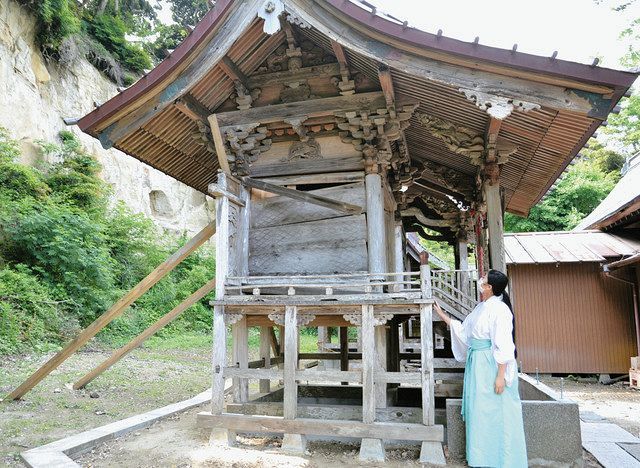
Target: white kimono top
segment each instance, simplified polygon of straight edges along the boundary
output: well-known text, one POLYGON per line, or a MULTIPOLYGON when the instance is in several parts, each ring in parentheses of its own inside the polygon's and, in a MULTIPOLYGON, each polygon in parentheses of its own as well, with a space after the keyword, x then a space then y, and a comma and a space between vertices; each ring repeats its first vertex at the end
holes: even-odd
POLYGON ((515 347, 512 336, 513 324, 513 316, 508 306, 502 300, 502 295, 491 297, 485 301, 479 303, 463 322, 452 319, 450 324, 452 349, 455 359, 459 361, 465 361, 471 339, 491 339, 493 357, 498 364, 506 364, 505 377, 506 384, 510 386, 516 377, 517 369, 515 357, 515 347))

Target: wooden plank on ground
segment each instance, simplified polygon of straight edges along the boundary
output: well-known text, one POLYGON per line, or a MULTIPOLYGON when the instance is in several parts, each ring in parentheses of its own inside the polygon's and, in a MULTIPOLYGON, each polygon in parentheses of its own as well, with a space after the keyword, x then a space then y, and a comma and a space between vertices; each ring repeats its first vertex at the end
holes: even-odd
POLYGON ((198 427, 215 428, 225 428, 241 432, 267 432, 301 434, 325 435, 340 437, 373 438, 388 440, 406 440, 442 442, 444 434, 443 425, 436 425, 426 426, 421 424, 378 422, 366 423, 358 421, 340 420, 326 420, 302 418, 292 419, 270 416, 258 416, 231 414, 213 415, 209 413, 203 412, 198 414, 197 423, 198 427))
POLYGON ((214 278, 173 309, 127 344, 114 352, 111 356, 98 366, 80 379, 72 387, 77 390, 82 388, 94 379, 112 366, 128 353, 140 345, 147 339, 179 316, 183 312, 200 300, 209 293, 215 289, 216 280, 214 278))
POLYGON ((190 254, 208 240, 216 231, 215 224, 211 223, 204 228, 186 244, 156 268, 109 309, 86 328, 71 342, 36 371, 25 381, 5 398, 9 400, 14 400, 20 398, 54 370, 70 356, 83 346, 93 337, 108 324, 123 313, 132 303, 170 272, 190 254))

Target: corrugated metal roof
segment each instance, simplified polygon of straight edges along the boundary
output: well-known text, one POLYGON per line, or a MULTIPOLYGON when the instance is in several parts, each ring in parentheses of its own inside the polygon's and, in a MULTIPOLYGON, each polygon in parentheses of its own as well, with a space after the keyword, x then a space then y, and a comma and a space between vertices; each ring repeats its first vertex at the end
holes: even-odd
POLYGON ((610 223, 608 220, 640 200, 640 157, 635 157, 635 164, 630 167, 627 172, 603 201, 586 217, 576 226, 575 230, 581 230, 607 227, 610 223))
POLYGON ((603 262, 614 258, 625 257, 640 252, 640 240, 606 233, 599 231, 593 230, 589 231, 546 232, 526 233, 509 233, 504 236, 505 251, 508 264, 566 263, 585 262, 603 262))

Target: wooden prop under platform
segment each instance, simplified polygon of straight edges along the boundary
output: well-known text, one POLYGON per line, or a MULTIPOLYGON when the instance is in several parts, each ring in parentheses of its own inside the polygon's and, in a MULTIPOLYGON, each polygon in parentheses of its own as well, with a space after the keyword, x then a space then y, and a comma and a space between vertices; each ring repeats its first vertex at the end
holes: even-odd
POLYGON ((216 233, 216 223, 210 223, 187 243, 156 268, 107 311, 86 328, 70 343, 42 366, 10 394, 5 399, 10 400, 19 399, 48 375, 112 321, 119 316, 135 301, 170 272, 189 255, 216 233))

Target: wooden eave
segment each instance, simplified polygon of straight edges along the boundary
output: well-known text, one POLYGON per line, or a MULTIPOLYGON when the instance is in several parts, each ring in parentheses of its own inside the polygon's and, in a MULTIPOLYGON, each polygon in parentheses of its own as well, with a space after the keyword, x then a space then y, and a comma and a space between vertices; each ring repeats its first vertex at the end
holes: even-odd
MULTIPOLYGON (((352 50, 349 43, 342 44, 352 73, 361 72, 375 85, 379 85, 378 68, 394 51, 465 68, 475 73, 485 72, 552 86, 570 87, 594 105, 596 117, 546 107, 526 113, 514 112, 503 121, 500 136, 519 147, 503 168, 501 183, 505 191, 506 210, 525 215, 550 187, 638 76, 633 73, 611 70, 467 43, 409 28, 371 13, 348 1, 328 0, 321 2, 294 0, 287 3, 312 23, 320 18, 328 18, 369 38, 387 43, 387 54, 374 59, 352 50)), ((240 17, 261 2, 220 0, 176 50, 145 77, 80 120, 79 125, 82 130, 101 140, 105 147, 113 146, 204 193, 215 179, 218 166, 217 158, 190 137, 198 129, 197 122, 179 109, 177 89, 210 112, 232 111, 228 98, 234 91, 234 82, 215 61, 198 74, 199 78, 187 87, 184 83, 185 74, 191 73, 207 52, 207 44, 216 39, 230 19, 240 17), (111 134, 111 128, 127 121, 132 122, 126 131, 111 134), (146 117, 138 125, 135 120, 146 113, 146 117)), ((482 133, 486 132, 489 116, 466 98, 456 86, 413 75, 406 69, 390 67, 395 93, 421 101, 416 113, 426 113, 482 133)), ((284 40, 283 30, 271 36, 262 33, 262 19, 245 18, 246 27, 224 54, 250 79, 257 68, 284 40)), ((408 149, 415 165, 428 160, 455 170, 472 180, 477 170, 465 156, 451 152, 443 143, 421 127, 415 114, 405 132, 408 149)), ((296 28, 297 32, 332 54, 331 39, 316 28, 296 28)))

